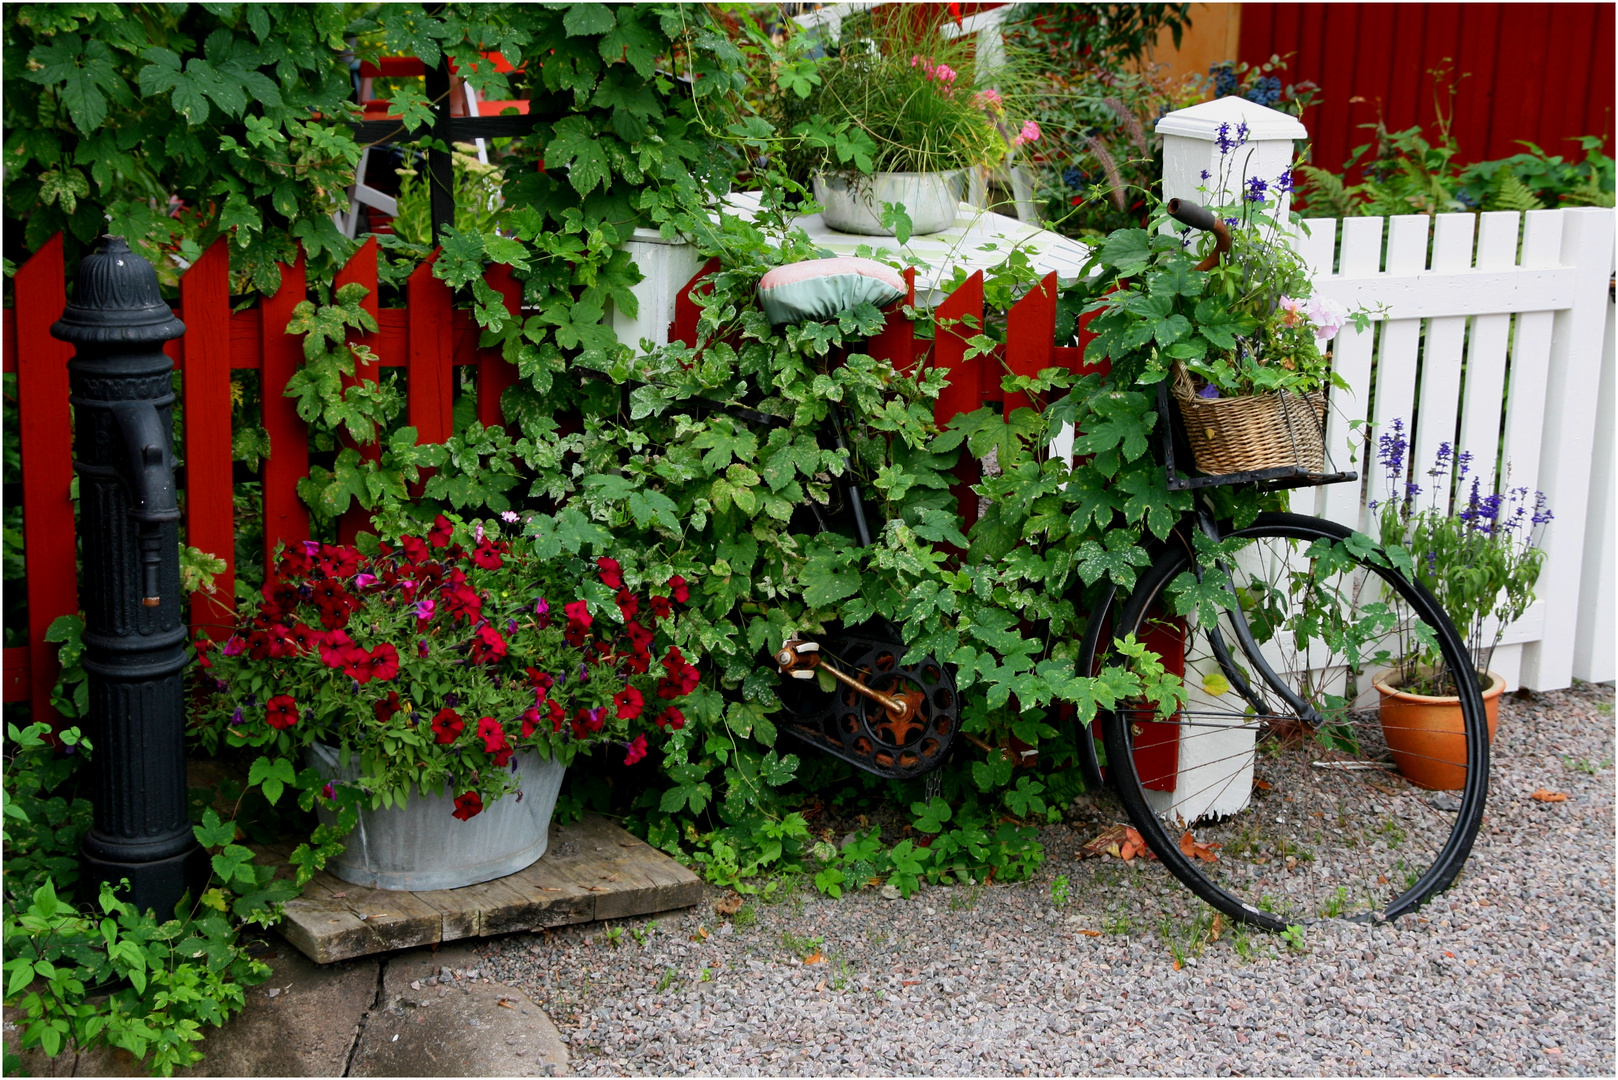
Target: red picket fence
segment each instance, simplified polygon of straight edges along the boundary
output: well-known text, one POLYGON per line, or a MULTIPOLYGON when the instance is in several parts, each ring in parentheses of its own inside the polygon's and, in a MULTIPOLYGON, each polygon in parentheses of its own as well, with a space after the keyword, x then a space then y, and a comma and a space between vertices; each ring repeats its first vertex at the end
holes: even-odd
MULTIPOLYGON (((308 539, 309 517, 295 486, 309 471, 308 432, 283 388, 302 363, 302 340, 285 332, 294 307, 307 297, 304 259, 283 267, 280 289, 246 311, 230 310, 227 239, 221 238, 181 277, 178 315, 187 333, 165 346, 182 378, 185 535, 188 543, 225 559, 227 569, 215 580, 221 597, 235 596, 230 383, 233 370, 259 371, 262 416, 273 450, 261 468, 266 566, 277 545, 308 539)), ((54 648, 43 641, 52 620, 78 610, 70 411, 66 363, 73 350, 48 332, 66 305, 62 244, 58 236, 20 267, 14 279, 15 305, 4 312, 4 372, 16 372, 21 446, 29 645, 4 650, 3 701, 31 701, 35 718, 55 721, 49 700, 58 672, 54 648)), ((363 306, 377 319, 378 330, 352 339, 370 346, 381 366, 406 368, 406 422, 416 427, 420 443, 440 442, 451 435, 455 367, 475 365, 479 421, 490 426, 504 423, 499 396, 519 377, 497 348, 479 349, 477 326, 468 312, 454 308, 451 288, 431 275, 431 259, 409 277, 404 308, 380 308, 377 295, 377 251, 374 240, 363 244, 337 276, 336 285, 358 282, 370 290, 363 306)), ((1028 402, 999 388, 1003 371, 1027 376, 1054 365, 1082 370, 1082 348, 1055 346, 1056 275, 1046 277, 1008 312, 1008 345, 992 354, 968 357, 968 341, 983 318, 983 278, 977 273, 936 310, 941 325, 935 341, 920 340, 896 304, 883 331, 868 344, 870 353, 906 369, 927 355, 952 377, 934 412, 940 425, 989 401, 1003 401, 1006 414, 1028 402)), ((670 337, 694 345, 699 309, 689 296, 718 265, 711 262, 690 281, 678 298, 670 337)), ((232 617, 224 604, 200 594, 193 599, 191 624, 221 636, 232 617)), ((485 275, 515 317, 520 314, 521 286, 502 265, 485 275)), ((966 489, 978 477, 976 461, 961 465, 956 493, 968 524, 976 518, 976 500, 966 489)), ((348 541, 364 525, 361 513, 353 510, 338 527, 348 541)), ((376 380, 374 368, 357 376, 376 380)))

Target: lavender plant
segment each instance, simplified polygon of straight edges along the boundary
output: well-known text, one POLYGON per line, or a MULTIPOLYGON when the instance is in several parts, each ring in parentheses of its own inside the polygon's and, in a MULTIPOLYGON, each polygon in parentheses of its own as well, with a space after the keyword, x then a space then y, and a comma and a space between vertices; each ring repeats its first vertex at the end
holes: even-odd
MULTIPOLYGON (((1509 466, 1499 492, 1489 490, 1472 467, 1472 454, 1442 442, 1435 456, 1423 505, 1423 487, 1416 481, 1404 421, 1398 417, 1378 439, 1378 459, 1386 471, 1386 499, 1369 504, 1377 515, 1383 548, 1401 547, 1410 553, 1415 578, 1432 592, 1466 641, 1482 689, 1488 685, 1487 671, 1505 628, 1522 616, 1532 601, 1545 556, 1540 544, 1544 526, 1554 519, 1543 493, 1510 485, 1509 466)), ((1437 662, 1437 642, 1407 638, 1402 630, 1397 663, 1398 686, 1411 692, 1439 696, 1455 695, 1456 687, 1430 674, 1445 667, 1437 662)))

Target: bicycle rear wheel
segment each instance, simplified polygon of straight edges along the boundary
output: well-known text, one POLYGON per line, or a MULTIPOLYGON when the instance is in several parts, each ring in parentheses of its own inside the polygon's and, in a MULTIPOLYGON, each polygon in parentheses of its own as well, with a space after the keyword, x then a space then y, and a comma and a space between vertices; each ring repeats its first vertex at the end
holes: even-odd
MULTIPOLYGON (((1489 760, 1486 722, 1475 679, 1459 679, 1462 729, 1442 752, 1455 790, 1426 790, 1402 778, 1388 748, 1372 679, 1387 666, 1399 634, 1429 636, 1451 676, 1471 669, 1455 629, 1426 590, 1385 565, 1370 544, 1346 546, 1352 531, 1327 521, 1290 514, 1262 514, 1251 527, 1229 533, 1240 548, 1206 570, 1179 544, 1162 553, 1117 612, 1113 634, 1145 640, 1184 681, 1188 699, 1166 719, 1150 704, 1131 703, 1101 717, 1111 776, 1131 819, 1164 865, 1203 899, 1235 919, 1272 929, 1329 917, 1381 921, 1407 912, 1452 883, 1471 849, 1483 812, 1489 760), (1220 571, 1229 576, 1223 592, 1237 612, 1210 605, 1181 616, 1175 594, 1198 579, 1217 584, 1220 571)), ((1122 663, 1115 651, 1103 662, 1122 663)))

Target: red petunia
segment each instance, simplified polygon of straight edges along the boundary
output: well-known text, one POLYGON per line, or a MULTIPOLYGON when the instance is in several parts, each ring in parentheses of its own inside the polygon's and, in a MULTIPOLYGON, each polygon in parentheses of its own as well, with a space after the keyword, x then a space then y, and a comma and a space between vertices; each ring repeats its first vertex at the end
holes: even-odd
POLYGON ((492 755, 494 765, 501 768, 508 763, 513 752, 502 726, 491 717, 484 717, 479 720, 477 734, 484 742, 484 750, 492 755))
POLYGON ((673 730, 681 730, 686 722, 683 714, 677 707, 667 706, 654 721, 661 728, 672 727, 673 730))
POLYGON ((475 621, 481 617, 481 600, 476 591, 462 581, 448 586, 443 590, 443 609, 456 617, 465 615, 469 621, 475 621))
POLYGON ((521 718, 521 733, 523 738, 531 738, 535 732, 541 719, 540 710, 536 707, 525 710, 521 718))
POLYGON ((308 575, 310 568, 310 558, 301 545, 296 545, 286 548, 281 552, 277 562, 277 571, 280 575, 290 577, 302 577, 308 575))
POLYGON ((435 741, 440 744, 451 744, 463 733, 465 727, 464 722, 460 715, 448 707, 441 709, 434 718, 431 725, 435 737, 435 741))
POLYGON ((638 598, 627 590, 620 590, 615 598, 625 621, 633 619, 638 611, 638 598))
POLYGON ((321 635, 310 627, 303 623, 295 623, 290 630, 290 638, 295 648, 299 654, 308 654, 318 649, 322 639, 321 635))
POLYGON ((536 701, 544 698, 556 682, 552 676, 533 667, 527 667, 525 671, 536 691, 536 701))
POLYGON ((390 643, 383 642, 368 653, 363 654, 364 658, 356 666, 364 672, 364 676, 357 676, 363 684, 373 678, 383 682, 391 681, 399 672, 399 659, 396 647, 390 643))
POLYGON ((471 645, 471 658, 474 663, 492 663, 505 657, 507 653, 507 644, 503 636, 492 626, 486 623, 478 628, 471 645))
POLYGON ((401 701, 396 691, 389 691, 387 698, 374 703, 373 708, 377 721, 386 724, 401 708, 401 701))
POLYGON ((500 569, 503 565, 501 553, 507 546, 503 544, 497 545, 486 538, 479 542, 471 557, 474 564, 485 569, 500 569))
POLYGON ((614 559, 607 557, 598 557, 597 561, 601 581, 611 589, 618 590, 623 587, 620 564, 614 559))
POLYGON ((592 617, 589 612, 587 601, 579 600, 564 605, 564 612, 570 624, 575 624, 587 629, 592 623, 592 617))
POLYGON ((626 745, 627 752, 624 765, 632 765, 645 758, 647 754, 647 746, 644 734, 637 734, 633 740, 626 745))
POLYGON ((651 595, 648 600, 654 619, 661 620, 670 617, 673 610, 668 598, 660 595, 651 595))
POLYGON ((465 822, 483 811, 483 803, 481 797, 477 792, 467 792, 455 797, 454 801, 455 809, 452 816, 465 822))
POLYGON ((278 730, 285 730, 295 725, 300 717, 295 700, 290 695, 277 695, 266 701, 266 719, 270 726, 278 730))
POLYGON ((689 589, 686 579, 680 575, 675 575, 670 578, 668 583, 671 589, 671 595, 676 602, 683 603, 689 601, 689 589))
POLYGON ((553 733, 560 733, 565 717, 565 710, 562 705, 554 700, 550 700, 546 702, 549 712, 549 716, 553 724, 553 733))
POLYGON ((429 555, 429 549, 427 543, 420 538, 412 536, 403 536, 400 541, 401 550, 409 562, 414 565, 419 565, 426 561, 429 555))
POLYGON ((628 686, 614 695, 613 700, 617 708, 617 719, 632 720, 638 718, 643 710, 644 706, 644 698, 640 690, 628 686))
POLYGON ((453 524, 442 514, 438 514, 432 527, 429 531, 428 538, 433 547, 443 547, 449 544, 453 534, 453 524))
POLYGON ((651 630, 642 626, 638 622, 630 621, 625 628, 625 634, 629 639, 634 650, 638 652, 645 650, 653 640, 654 634, 651 630))

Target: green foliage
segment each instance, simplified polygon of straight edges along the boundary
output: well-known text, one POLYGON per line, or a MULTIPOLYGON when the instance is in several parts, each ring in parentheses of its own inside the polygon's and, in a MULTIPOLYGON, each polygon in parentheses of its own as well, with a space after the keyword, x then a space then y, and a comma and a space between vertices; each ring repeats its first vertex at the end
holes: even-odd
POLYGON ((89 801, 74 797, 72 781, 90 746, 73 727, 56 736, 74 754, 60 756, 45 739, 46 724, 21 729, 8 724, 4 794, 6 860, 3 915, 5 1004, 20 1032, 15 1049, 38 1047, 51 1058, 104 1045, 128 1050, 151 1071, 165 1076, 202 1059, 192 1045, 202 1038, 204 1025, 220 1026, 245 1006, 245 989, 267 979, 270 968, 251 957, 240 936, 244 926, 268 926, 278 921, 281 905, 298 893, 294 883, 274 880, 274 868, 253 865, 251 850, 236 842, 237 826, 209 807, 193 832, 211 855, 213 877, 200 897, 188 898, 172 913, 139 912, 119 898, 113 885, 103 884, 97 902, 79 908, 65 898, 76 878, 79 841, 92 820, 89 801))
POLYGON ((1579 205, 1614 206, 1614 163, 1602 150, 1605 140, 1598 136, 1577 137, 1586 159, 1577 163, 1552 155, 1531 142, 1519 141, 1528 151, 1507 158, 1464 165, 1458 160, 1460 149, 1451 132, 1456 89, 1453 68, 1433 69, 1436 131, 1431 137, 1420 125, 1391 133, 1382 120, 1364 126, 1372 131, 1374 140, 1355 149, 1338 174, 1316 166, 1300 166, 1298 172, 1307 181, 1300 193, 1307 204, 1304 214, 1312 217, 1387 216, 1415 213, 1432 214, 1461 211, 1521 211, 1579 205), (1349 185, 1347 175, 1356 168, 1362 170, 1362 182, 1349 185))

